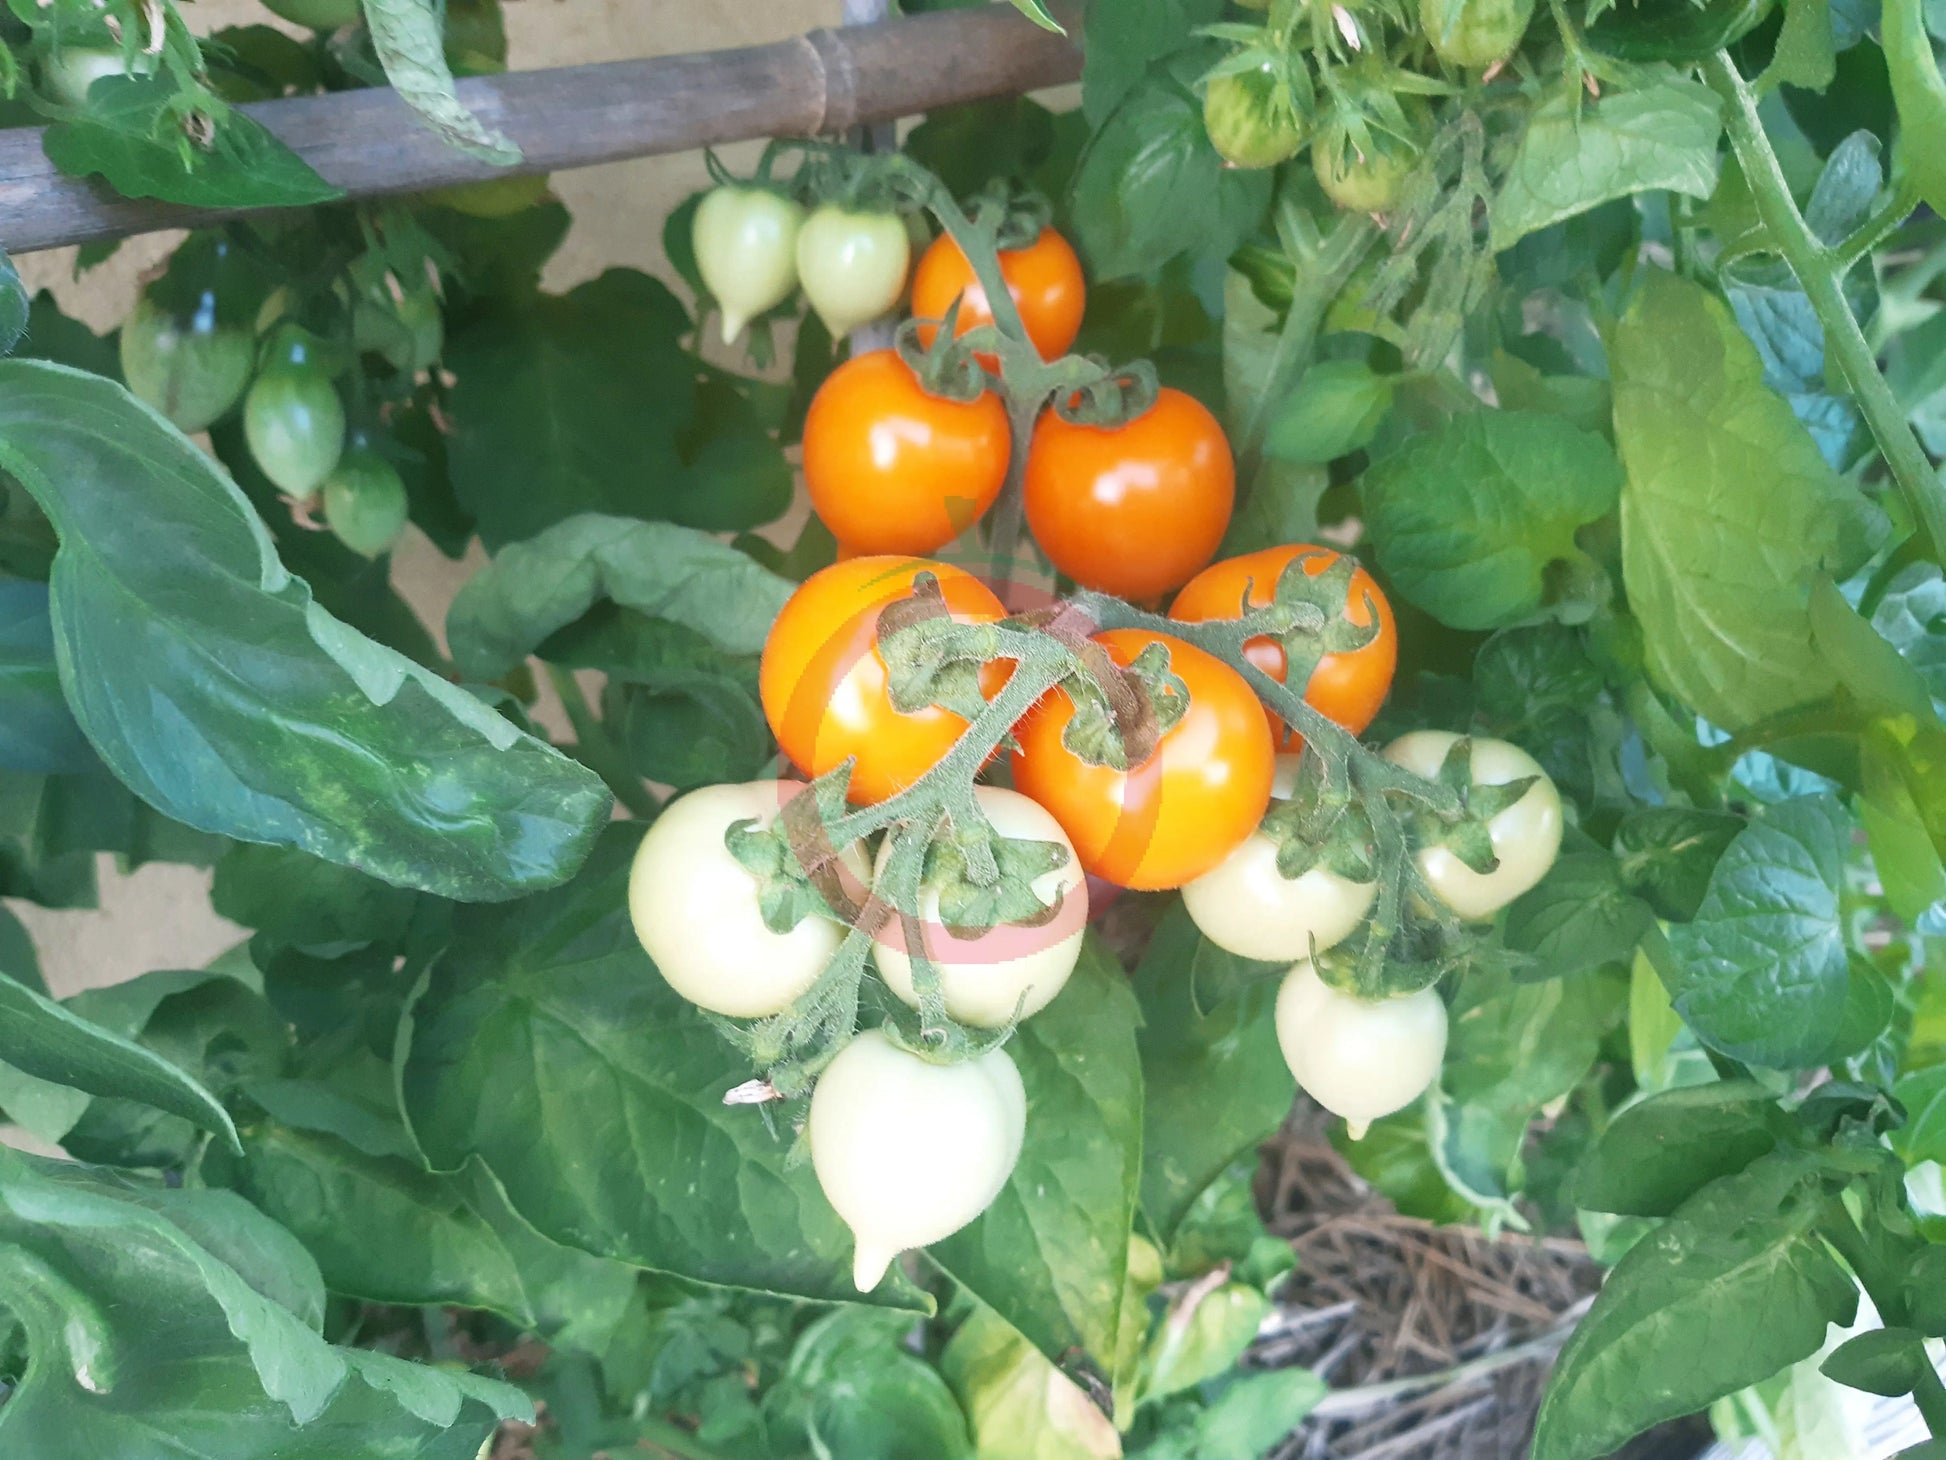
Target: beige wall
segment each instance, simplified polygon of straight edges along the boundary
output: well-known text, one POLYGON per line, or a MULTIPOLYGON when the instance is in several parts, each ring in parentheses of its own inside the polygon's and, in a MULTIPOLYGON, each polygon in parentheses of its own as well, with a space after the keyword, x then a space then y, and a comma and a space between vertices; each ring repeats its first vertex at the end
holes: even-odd
MULTIPOLYGON (((100 912, 53 912, 9 902, 34 936, 49 983, 57 993, 114 982, 153 968, 199 966, 244 935, 208 909, 208 874, 181 867, 151 866, 125 878, 103 857, 100 912)), ((509 0, 505 7, 513 66, 523 69, 762 44, 838 22, 839 0, 772 0, 756 5, 722 0, 509 0)), ((606 165, 555 176, 554 187, 574 216, 573 229, 547 273, 548 286, 563 289, 619 263, 667 273, 660 240, 664 217, 676 203, 707 180, 699 153, 606 165)), ((75 281, 73 250, 56 250, 17 259, 29 286, 53 288, 65 309, 104 333, 127 313, 139 276, 172 248, 179 234, 129 240, 108 262, 75 281)), ((395 557, 395 578, 401 590, 436 628, 453 590, 474 564, 451 565, 415 534, 395 557)), ((255 0, 201 0, 190 19, 202 31, 240 23, 277 23, 255 0)), ((733 169, 753 160, 759 143, 722 150, 733 169)))

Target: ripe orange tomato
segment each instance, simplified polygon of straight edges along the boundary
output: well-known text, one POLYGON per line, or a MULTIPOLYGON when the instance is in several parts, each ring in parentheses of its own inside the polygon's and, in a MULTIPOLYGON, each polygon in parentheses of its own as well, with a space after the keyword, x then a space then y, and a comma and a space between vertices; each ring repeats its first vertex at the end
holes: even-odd
MULTIPOLYGON (((1077 338, 1082 320, 1086 290, 1079 259, 1064 236, 1046 227, 1029 247, 999 252, 1001 270, 1030 339, 1044 359, 1053 360, 1065 354, 1077 338)), ((994 323, 990 305, 969 261, 950 235, 941 235, 927 250, 915 271, 912 288, 912 314, 919 319, 943 319, 957 298, 960 304, 955 333, 961 336, 976 326, 994 323)), ((918 332, 922 346, 929 348, 937 330, 923 327, 918 332)), ((997 369, 997 359, 984 353, 977 358, 989 369, 997 369)))
POLYGON ((1190 706, 1145 762, 1127 772, 1084 763, 1061 743, 1075 708, 1065 689, 1051 690, 1015 728, 1019 748, 1011 759, 1015 787, 1048 809, 1068 835, 1085 870, 1123 886, 1147 891, 1179 887, 1216 867, 1256 829, 1269 803, 1274 771, 1274 751, 1259 703, 1238 674, 1213 656, 1179 639, 1145 630, 1121 628, 1094 636, 1118 663, 1127 665, 1151 642, 1168 648, 1171 669, 1189 688, 1190 706))
POLYGON ((841 543, 861 554, 922 554, 934 551, 964 531, 992 504, 1006 481, 1011 436, 1005 407, 991 391, 968 403, 931 395, 896 351, 883 349, 857 356, 835 370, 818 389, 809 408, 803 435, 803 473, 814 510, 841 543))
MULTIPOLYGON (((857 757, 849 787, 849 799, 865 805, 883 800, 915 782, 948 751, 968 725, 966 719, 935 705, 904 714, 891 704, 887 669, 876 644, 877 616, 888 605, 906 596, 921 571, 934 574, 953 618, 964 623, 990 622, 1006 616, 1000 601, 978 579, 958 568, 921 558, 877 554, 849 559, 813 574, 787 601, 768 635, 760 666, 760 697, 768 723, 787 757, 815 776, 831 771, 848 757, 857 757)), ((1005 682, 1011 668, 996 662, 982 670, 982 692, 990 698, 1005 682)))
POLYGON ((1050 410, 1038 422, 1029 449, 1024 483, 1026 518, 1035 538, 1056 568, 1079 584, 1134 600, 1149 600, 1181 584, 1211 559, 1223 539, 1234 502, 1234 460, 1219 423, 1205 407, 1186 393, 1164 386, 1150 410, 1116 428, 1073 425, 1050 410))
MULTIPOLYGON (((1304 688, 1304 699, 1322 714, 1356 734, 1363 732, 1377 715, 1393 679, 1398 655, 1397 630, 1387 598, 1362 565, 1353 571, 1344 613, 1353 624, 1364 627, 1376 620, 1379 632, 1368 643, 1347 653, 1324 655, 1304 688)), ((1280 577, 1292 561, 1302 558, 1304 571, 1315 578, 1339 559, 1340 553, 1306 543, 1265 549, 1214 563, 1184 586, 1170 609, 1170 616, 1185 623, 1238 618, 1245 601, 1254 609, 1271 604, 1280 577)), ((1282 683, 1288 666, 1283 648, 1269 636, 1247 640, 1243 650, 1251 663, 1282 683)), ((1281 750, 1295 751, 1303 742, 1266 709, 1281 750)))

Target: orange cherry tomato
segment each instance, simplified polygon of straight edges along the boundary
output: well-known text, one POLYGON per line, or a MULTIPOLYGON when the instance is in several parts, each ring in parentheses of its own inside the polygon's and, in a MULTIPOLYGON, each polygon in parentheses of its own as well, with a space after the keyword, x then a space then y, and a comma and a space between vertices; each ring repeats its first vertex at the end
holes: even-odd
MULTIPOLYGON (((912 784, 942 758, 968 726, 964 718, 935 705, 904 714, 891 704, 887 669, 876 644, 878 613, 908 594, 917 575, 928 571, 938 579, 945 602, 957 622, 990 622, 1006 616, 1001 603, 982 582, 958 568, 921 558, 890 555, 855 557, 815 573, 788 599, 769 633, 760 664, 760 697, 770 728, 789 759, 815 777, 856 756, 848 797, 861 805, 881 801, 912 784)), ((993 663, 982 670, 981 689, 989 698, 1003 686, 1011 670, 1005 663, 993 663)))
POLYGON ((810 405, 803 434, 803 469, 813 508, 839 541, 860 554, 929 554, 959 535, 990 507, 1004 484, 1009 463, 1010 434, 1005 405, 990 391, 967 403, 931 395, 897 352, 886 348, 857 356, 835 370, 818 389, 810 405))
POLYGON ((1075 711, 1069 695, 1059 687, 1043 697, 1014 730, 1019 748, 1011 760, 1015 787, 1048 809, 1071 839, 1083 869, 1125 887, 1149 891, 1178 887, 1212 870, 1256 830, 1270 800, 1274 769, 1274 748, 1259 702, 1236 671, 1204 651, 1168 635, 1123 628, 1094 636, 1118 663, 1127 665, 1151 642, 1168 648, 1171 669, 1187 686, 1191 705, 1144 763, 1127 772, 1087 764, 1067 749, 1061 738, 1075 711))
MULTIPOLYGON (((1029 247, 999 252, 1001 270, 1030 340, 1046 361, 1066 354, 1080 331, 1086 292, 1080 261, 1065 237, 1046 227, 1029 247)), ((990 305, 969 261, 950 235, 940 235, 921 258, 912 284, 912 314, 918 319, 943 319, 957 299, 960 303, 955 333, 960 336, 977 326, 994 323, 990 305)), ((920 327, 920 344, 929 348, 937 329, 920 327)), ((998 368, 996 358, 983 352, 978 358, 990 370, 998 368)))
MULTIPOLYGON (((1363 732, 1376 716, 1392 683, 1398 657, 1397 629, 1387 598, 1362 565, 1353 571, 1345 608, 1346 618, 1362 628, 1377 620, 1378 634, 1360 648, 1341 654, 1325 654, 1305 685, 1304 698, 1317 711, 1356 734, 1363 732)), ((1169 612, 1178 621, 1193 622, 1239 618, 1244 604, 1257 609, 1271 604, 1279 579, 1291 561, 1301 559, 1306 574, 1317 577, 1339 559, 1338 552, 1306 543, 1265 549, 1214 563, 1182 587, 1169 612)), ((1281 645, 1267 636, 1247 640, 1243 651, 1251 663, 1282 683, 1288 665, 1281 645)), ((1282 750, 1295 751, 1303 741, 1266 709, 1282 750)))
POLYGON ((1133 600, 1150 600, 1180 585, 1211 559, 1222 541, 1234 505, 1234 460, 1218 421, 1200 402, 1180 391, 1164 386, 1150 410, 1116 428, 1073 425, 1050 410, 1042 416, 1032 437, 1025 473, 1025 510, 1031 532, 1055 567, 1081 585, 1133 600))

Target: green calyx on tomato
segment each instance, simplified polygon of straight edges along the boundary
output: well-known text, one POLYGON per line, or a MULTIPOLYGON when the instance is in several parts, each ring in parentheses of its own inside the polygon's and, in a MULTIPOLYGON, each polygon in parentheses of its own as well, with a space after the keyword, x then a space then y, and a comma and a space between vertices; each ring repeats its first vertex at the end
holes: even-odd
POLYGON ((1419 0, 1420 25, 1437 55, 1448 64, 1467 69, 1485 69, 1505 60, 1519 46, 1533 15, 1536 0, 1419 0))
POLYGON ((409 516, 406 487, 396 469, 363 444, 345 452, 322 484, 323 515, 328 528, 347 547, 364 557, 376 557, 393 547, 409 516))
POLYGON ((249 383, 254 365, 255 340, 247 330, 218 323, 213 298, 187 317, 177 317, 145 296, 124 322, 118 347, 123 375, 130 391, 187 433, 205 429, 231 410, 249 383))
POLYGON ((359 299, 353 306, 353 345, 358 351, 378 353, 397 370, 411 375, 430 368, 438 359, 444 347, 444 322, 440 301, 430 288, 401 291, 396 299, 380 291, 359 299))
POLYGON ((1247 169, 1269 168, 1294 156, 1305 142, 1305 129, 1288 87, 1268 60, 1253 69, 1212 77, 1204 92, 1203 117, 1212 145, 1228 166, 1247 169))
POLYGON ((770 188, 727 183, 710 190, 697 208, 692 226, 692 244, 698 273, 721 310, 721 333, 724 343, 733 343, 753 319, 787 300, 798 286, 797 243, 805 212, 797 203, 770 188))
POLYGON ((1406 133, 1385 129, 1368 118, 1361 129, 1336 116, 1322 126, 1312 146, 1313 165, 1320 187, 1339 207, 1357 212, 1382 213, 1400 201, 1406 182, 1417 164, 1423 144, 1423 108, 1415 106, 1406 112, 1406 133))
POLYGON ((1556 860, 1563 833, 1562 803, 1557 789, 1533 757, 1509 742, 1437 731, 1415 731, 1399 738, 1384 750, 1386 759, 1458 793, 1466 809, 1465 817, 1451 824, 1424 817, 1417 859, 1420 873, 1436 897, 1463 920, 1488 921, 1503 907, 1536 885, 1556 860))

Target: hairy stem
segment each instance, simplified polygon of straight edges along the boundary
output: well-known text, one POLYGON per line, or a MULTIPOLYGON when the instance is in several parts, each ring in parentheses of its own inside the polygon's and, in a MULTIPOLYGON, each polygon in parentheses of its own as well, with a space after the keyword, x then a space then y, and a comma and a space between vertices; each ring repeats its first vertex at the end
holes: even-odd
POLYGON ((1822 326, 1826 347, 1842 373, 1913 516, 1938 551, 1946 547, 1946 493, 1887 381, 1879 369, 1875 355, 1841 289, 1850 240, 1836 251, 1825 246, 1809 228, 1797 206, 1759 117, 1757 98, 1725 51, 1719 51, 1704 62, 1705 77, 1727 102, 1726 128, 1762 221, 1799 282, 1822 326))
POLYGON ((1261 447, 1273 406, 1284 398, 1310 360, 1325 313, 1378 235, 1377 225, 1366 215, 1343 214, 1329 235, 1324 238, 1314 258, 1298 260, 1292 298, 1262 387, 1246 409, 1235 446, 1239 459, 1253 457, 1261 447))

